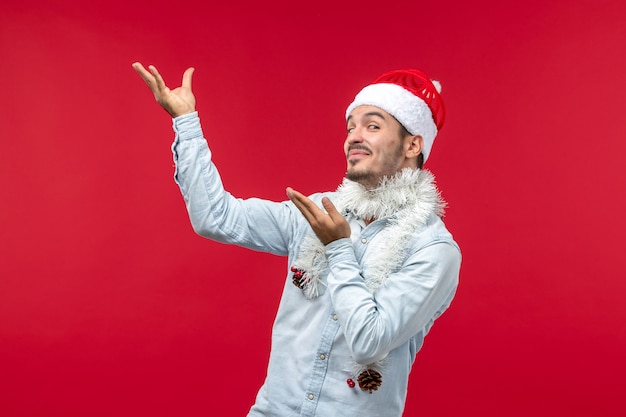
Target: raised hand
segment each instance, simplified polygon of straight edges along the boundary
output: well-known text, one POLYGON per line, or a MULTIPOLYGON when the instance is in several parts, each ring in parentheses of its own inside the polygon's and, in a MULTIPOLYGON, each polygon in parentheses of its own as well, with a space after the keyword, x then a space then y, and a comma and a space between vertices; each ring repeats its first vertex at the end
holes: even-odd
POLYGON ((184 73, 182 79, 182 85, 174 90, 170 90, 165 84, 163 79, 155 67, 151 65, 148 67, 149 71, 145 69, 141 63, 136 62, 131 65, 146 83, 154 95, 157 102, 173 117, 177 117, 195 111, 196 100, 192 92, 192 75, 195 68, 188 68, 184 73))
POLYGON ((324 245, 336 240, 350 237, 351 231, 349 224, 346 220, 337 210, 332 202, 326 197, 322 197, 322 204, 326 212, 322 211, 314 202, 307 197, 289 187, 286 190, 289 198, 301 212, 309 223, 316 235, 324 245))

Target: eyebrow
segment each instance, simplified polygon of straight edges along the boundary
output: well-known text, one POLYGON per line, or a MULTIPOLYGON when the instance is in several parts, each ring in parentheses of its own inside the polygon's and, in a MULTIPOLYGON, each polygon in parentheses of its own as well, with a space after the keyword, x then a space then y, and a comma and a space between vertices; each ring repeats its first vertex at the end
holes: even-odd
MULTIPOLYGON (((363 117, 366 117, 377 116, 384 120, 386 120, 385 116, 381 113, 377 111, 371 111, 364 114, 363 113, 363 117)), ((354 117, 351 115, 347 118, 347 122, 349 122, 354 117)))

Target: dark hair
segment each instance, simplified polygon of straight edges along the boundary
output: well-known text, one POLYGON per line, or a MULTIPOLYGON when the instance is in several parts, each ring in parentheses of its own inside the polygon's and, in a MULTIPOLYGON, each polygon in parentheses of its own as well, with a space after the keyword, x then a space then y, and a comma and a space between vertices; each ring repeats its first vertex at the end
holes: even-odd
MULTIPOLYGON (((400 126, 400 134, 401 138, 405 138, 407 136, 413 136, 401 123, 400 126)), ((420 152, 420 153, 417 158, 417 167, 418 169, 422 169, 424 162, 424 157, 423 152, 420 152)))

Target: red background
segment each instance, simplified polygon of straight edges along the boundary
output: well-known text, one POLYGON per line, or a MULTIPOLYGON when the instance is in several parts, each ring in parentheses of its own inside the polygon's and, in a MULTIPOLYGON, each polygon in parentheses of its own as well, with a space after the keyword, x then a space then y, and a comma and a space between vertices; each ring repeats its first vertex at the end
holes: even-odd
POLYGON ((448 116, 429 163, 448 202, 447 224, 464 250, 459 296, 426 340, 412 373, 406 416, 622 416, 626 349, 626 284, 623 260, 626 130, 626 3, 620 0, 500 1, 313 2, 306 4, 284 1, 248 7, 199 1, 175 2, 120 1, 94 2, 25 0, 2 5, 0 16, 0 191, 0 416, 245 416, 265 375, 271 329, 286 266, 284 259, 212 243, 193 234, 179 192, 172 179, 171 121, 130 66, 135 61, 157 65, 170 85, 178 85, 184 68, 195 65, 194 87, 203 124, 228 189, 236 195, 283 199, 286 185, 308 193, 335 188, 343 174, 344 109, 357 91, 384 70, 417 66, 442 81, 448 116))

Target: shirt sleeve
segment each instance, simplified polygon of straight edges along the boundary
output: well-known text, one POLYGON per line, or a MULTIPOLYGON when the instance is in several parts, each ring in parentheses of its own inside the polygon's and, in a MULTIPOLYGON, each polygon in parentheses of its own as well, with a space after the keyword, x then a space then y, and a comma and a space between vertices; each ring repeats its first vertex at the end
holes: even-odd
POLYGON ((328 288, 332 302, 353 357, 357 363, 366 364, 383 359, 389 352, 420 332, 426 333, 436 318, 440 316, 450 304, 456 290, 461 259, 458 247, 447 241, 434 242, 418 250, 407 259, 400 270, 390 275, 383 284, 373 293, 366 287, 350 239, 342 239, 331 243, 326 248, 331 273, 328 278, 328 288))
POLYGON ((234 244, 255 250, 281 255, 287 255, 294 224, 294 216, 293 209, 288 202, 279 203, 256 198, 244 199, 235 198, 224 189, 220 176, 211 158, 212 154, 204 137, 197 112, 173 118, 173 126, 175 137, 172 149, 176 169, 174 176, 183 196, 194 231, 204 237, 224 243, 234 244))

